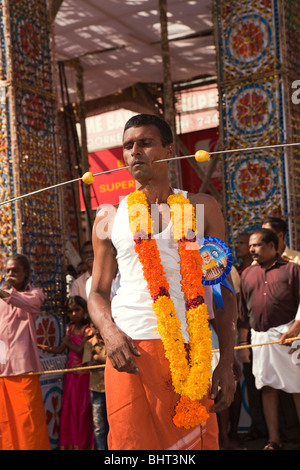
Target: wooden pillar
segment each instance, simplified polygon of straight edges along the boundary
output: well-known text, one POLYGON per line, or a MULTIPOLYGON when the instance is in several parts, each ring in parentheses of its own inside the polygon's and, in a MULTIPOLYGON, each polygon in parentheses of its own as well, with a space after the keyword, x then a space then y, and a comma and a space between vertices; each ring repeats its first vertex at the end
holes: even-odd
MULTIPOLYGON (((80 163, 81 169, 83 174, 90 169, 88 154, 87 138, 86 123, 84 89, 83 70, 79 60, 74 61, 74 65, 76 80, 76 86, 77 108, 78 118, 80 126, 81 141, 80 144, 80 159, 81 159, 80 163)), ((92 218, 91 201, 90 186, 86 184, 82 184, 82 188, 86 209, 87 222, 86 231, 87 239, 91 240, 92 228, 92 218)))
MULTIPOLYGON (((171 68, 168 35, 167 6, 167 0, 159 0, 160 21, 161 27, 161 47, 163 67, 163 95, 164 117, 171 128, 173 133, 175 146, 176 144, 176 125, 175 114, 174 99, 173 86, 171 74, 171 68)), ((172 187, 178 187, 177 165, 176 161, 169 161, 169 173, 170 183, 172 187)))

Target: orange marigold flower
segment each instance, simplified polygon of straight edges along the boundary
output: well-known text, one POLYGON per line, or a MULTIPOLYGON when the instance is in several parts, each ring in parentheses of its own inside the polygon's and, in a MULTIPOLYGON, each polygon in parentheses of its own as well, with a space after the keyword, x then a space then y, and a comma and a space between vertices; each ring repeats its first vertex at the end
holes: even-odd
POLYGON ((146 196, 140 191, 135 191, 128 196, 128 210, 135 205, 140 205, 130 212, 130 228, 133 233, 135 244, 135 250, 141 263, 148 288, 153 300, 152 306, 156 315, 158 325, 157 329, 163 342, 166 357, 169 361, 172 380, 175 392, 181 396, 173 421, 178 426, 182 426, 188 429, 203 423, 208 417, 205 407, 201 405, 200 401, 207 392, 210 380, 211 360, 211 334, 208 324, 208 315, 206 306, 203 299, 204 293, 201 268, 202 260, 197 244, 186 239, 191 229, 196 233, 195 215, 194 210, 188 199, 184 198, 182 194, 169 196, 168 205, 178 205, 171 208, 174 230, 174 237, 178 242, 178 250, 180 258, 180 267, 182 279, 182 289, 186 299, 188 331, 190 336, 189 347, 189 359, 187 355, 184 340, 182 335, 180 322, 177 316, 174 305, 169 293, 169 285, 163 269, 155 238, 151 238, 152 223, 146 196), (192 210, 192 220, 184 220, 186 203, 192 210))
POLYGON ((204 423, 208 419, 209 415, 206 409, 199 401, 191 400, 187 397, 182 396, 176 407, 175 414, 173 418, 174 424, 178 427, 183 427, 187 429, 191 428, 204 423))

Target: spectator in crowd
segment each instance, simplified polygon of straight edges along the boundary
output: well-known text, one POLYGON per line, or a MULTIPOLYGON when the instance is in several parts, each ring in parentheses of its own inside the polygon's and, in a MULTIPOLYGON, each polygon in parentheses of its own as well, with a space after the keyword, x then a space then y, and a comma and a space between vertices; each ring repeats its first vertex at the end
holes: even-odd
MULTIPOLYGON (((241 373, 241 368, 239 363, 234 356, 233 371, 236 384, 236 388, 233 401, 230 406, 221 412, 217 413, 217 417, 219 429, 219 442, 220 450, 242 450, 238 441, 238 425, 240 417, 242 399, 241 401, 241 389, 240 385, 241 373)), ((235 267, 232 265, 231 274, 233 287, 238 298, 240 290, 240 277, 235 267)), ((219 345, 217 331, 217 327, 213 318, 209 321, 212 332, 212 339, 213 349, 219 349, 219 345)), ((214 353, 213 356, 212 367, 215 367, 219 358, 219 353, 214 353)))
MULTIPOLYGON (((104 376, 104 367, 99 367, 90 371, 90 385, 93 419, 95 450, 107 450, 107 441, 108 427, 106 407, 106 402, 104 376)), ((84 346, 83 361, 83 365, 89 366, 100 365, 105 365, 106 361, 106 352, 105 345, 97 329, 91 323, 87 341, 84 346)))
MULTIPOLYGON (((276 217, 266 217, 262 224, 262 228, 268 228, 272 230, 277 234, 278 240, 278 252, 281 257, 286 260, 295 263, 300 264, 300 252, 295 250, 290 249, 286 243, 287 233, 287 223, 282 218, 276 217)), ((287 436, 284 436, 283 429, 285 425, 289 425, 291 427, 296 426, 297 423, 295 417, 295 408, 292 396, 282 391, 279 391, 280 413, 280 421, 282 437, 287 439, 287 436)), ((295 336, 292 331, 289 333, 291 337, 295 336)))
MULTIPOLYGON (((244 362, 242 365, 243 373, 247 388, 247 394, 250 418, 251 418, 251 424, 247 436, 244 436, 246 440, 251 440, 266 436, 266 428, 261 401, 261 391, 258 390, 255 385, 255 379, 252 370, 252 349, 250 349, 250 362, 244 362)), ((237 257, 240 261, 240 264, 235 267, 240 276, 244 270, 253 263, 253 259, 250 253, 249 246, 249 240, 251 233, 250 231, 244 231, 239 233, 237 239, 235 248, 237 257)), ((237 292, 238 303, 239 305, 240 288, 237 292)), ((249 332, 248 342, 250 342, 250 330, 249 332)))
MULTIPOLYGON (((89 388, 89 373, 85 371, 75 371, 73 372, 65 372, 63 388, 62 405, 60 420, 59 449, 64 450, 92 450, 94 446, 94 440, 92 420, 92 411, 89 388)), ((44 351, 55 354, 62 354, 67 348, 68 352, 68 360, 65 368, 70 369, 82 366, 83 353, 85 344, 88 339, 89 323, 86 300, 79 296, 69 297, 67 304, 67 313, 69 324, 66 334, 62 340, 61 344, 57 346, 51 346, 40 344, 37 346, 44 351)))
POLYGON ((282 219, 277 217, 267 217, 264 221, 261 228, 267 228, 273 230, 276 234, 278 238, 278 252, 281 257, 286 260, 295 263, 300 264, 300 252, 289 248, 286 243, 287 226, 286 222, 282 219))
POLYGON ((86 287, 87 280, 89 279, 92 274, 94 255, 92 243, 91 241, 88 241, 83 245, 81 254, 83 263, 86 267, 86 271, 77 278, 72 284, 70 291, 70 296, 78 295, 87 300, 86 287))
POLYGON ((33 287, 30 281, 30 263, 26 256, 19 253, 8 258, 6 266, 6 282, 0 289, 0 420, 0 450, 49 450, 50 446, 39 376, 27 373, 43 371, 38 352, 35 322, 44 300, 44 295, 41 289, 33 287))
MULTIPOLYGON (((249 329, 251 327, 251 344, 259 344, 276 341, 281 341, 292 331, 295 335, 300 333, 300 314, 299 310, 300 294, 300 266, 295 263, 290 263, 278 255, 278 237, 271 229, 256 229, 251 235, 249 242, 250 253, 257 264, 248 267, 241 276, 240 313, 238 325, 239 335, 239 344, 247 344, 249 329)), ((268 442, 264 450, 277 450, 281 448, 278 414, 278 389, 293 394, 298 419, 300 423, 300 377, 297 367, 292 363, 288 347, 276 343, 271 345, 253 348, 253 373, 255 377, 256 387, 262 391, 262 401, 264 414, 268 431, 268 442)), ((249 348, 239 350, 239 357, 242 362, 249 362, 249 348)))
POLYGON ((69 295, 71 286, 74 281, 77 277, 77 273, 75 269, 72 264, 69 264, 66 269, 66 293, 68 297, 69 295))
POLYGON ((253 260, 250 254, 249 249, 249 242, 250 232, 243 232, 238 235, 236 243, 236 252, 237 258, 240 260, 240 264, 235 267, 240 275, 244 269, 250 265, 251 265, 253 260))

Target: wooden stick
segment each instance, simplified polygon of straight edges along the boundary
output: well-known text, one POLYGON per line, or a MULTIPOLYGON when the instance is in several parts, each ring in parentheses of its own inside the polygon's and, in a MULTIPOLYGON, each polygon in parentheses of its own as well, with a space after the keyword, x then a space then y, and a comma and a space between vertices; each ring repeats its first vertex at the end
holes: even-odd
MULTIPOLYGON (((85 371, 94 369, 103 368, 105 367, 105 364, 89 366, 83 366, 74 368, 62 369, 49 370, 34 372, 30 372, 23 374, 19 374, 21 375, 32 376, 39 375, 54 374, 70 372, 74 372, 85 371)), ((4 377, 5 376, 0 376, 0 378, 4 377)))
MULTIPOLYGON (((75 372, 91 370, 105 367, 105 364, 89 366, 83 366, 74 368, 62 369, 52 370, 48 370, 36 372, 30 372, 23 374, 19 374, 29 376, 41 375, 54 374, 71 372, 75 372)), ((260 346, 262 346, 280 343, 280 339, 276 341, 273 341, 264 343, 256 344, 247 344, 234 347, 235 350, 242 349, 250 348, 260 346)), ((292 342, 296 340, 300 340, 300 336, 298 337, 290 338, 286 340, 283 344, 292 342)), ((218 349, 214 349, 210 352, 215 353, 221 351, 218 349)), ((6 377, 0 375, 0 378, 6 377)))
MULTIPOLYGON (((254 344, 247 344, 234 347, 235 350, 241 349, 254 348, 252 347, 262 346, 281 343, 280 342, 280 340, 275 340, 277 341, 272 341, 264 343, 254 344)), ((289 343, 294 342, 292 341, 299 340, 300 342, 300 337, 293 337, 295 338, 290 338, 285 340, 282 344, 289 343)), ((218 352, 221 350, 217 349, 215 349, 210 352, 218 352)))

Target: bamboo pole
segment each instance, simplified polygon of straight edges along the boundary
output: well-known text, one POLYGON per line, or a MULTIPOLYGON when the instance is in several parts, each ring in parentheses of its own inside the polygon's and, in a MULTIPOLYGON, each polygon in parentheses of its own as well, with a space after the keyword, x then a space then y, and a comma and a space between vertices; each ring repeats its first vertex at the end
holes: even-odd
MULTIPOLYGON (((105 367, 105 364, 97 364, 99 365, 87 366, 80 366, 80 367, 64 369, 48 370, 36 372, 29 372, 23 375, 29 376, 40 375, 45 375, 63 373, 71 372, 74 373, 81 372, 103 368, 105 367)), ((275 340, 277 341, 272 341, 264 343, 254 344, 250 344, 242 345, 234 347, 234 350, 250 348, 269 345, 275 344, 279 344, 281 340, 275 340)), ((299 340, 300 342, 300 335, 299 337, 295 337, 287 339, 284 343, 290 343, 294 341, 299 340)), ((219 349, 214 349, 210 352, 214 353, 219 352, 219 349)), ((4 376, 0 376, 1 379, 4 376)))
MULTIPOLYGON (((262 346, 268 345, 279 344, 280 342, 280 340, 274 340, 276 341, 264 342, 266 343, 250 344, 245 344, 234 347, 234 350, 245 349, 262 346)), ((286 343, 290 343, 294 341, 299 340, 300 342, 300 336, 298 337, 289 338, 282 343, 283 346, 286 343)), ((219 352, 219 349, 213 349, 211 352, 213 353, 218 352, 219 352)))
MULTIPOLYGON (((85 113, 84 82, 83 77, 83 69, 78 59, 74 63, 75 74, 76 78, 77 100, 77 109, 79 122, 80 126, 81 140, 80 144, 81 154, 81 166, 83 173, 88 172, 90 167, 89 162, 88 153, 87 138, 87 134, 85 118, 86 118, 85 113)), ((87 220, 86 228, 87 232, 87 239, 91 239, 92 229, 92 217, 91 200, 90 187, 87 185, 82 185, 82 190, 84 193, 84 198, 86 206, 87 220)))
MULTIPOLYGON (((175 143, 176 131, 175 111, 174 104, 174 97, 171 73, 171 67, 168 34, 167 7, 167 0, 159 0, 160 25, 161 27, 161 47, 163 70, 163 97, 164 117, 169 126, 171 127, 175 143)), ((169 163, 169 176, 171 187, 178 187, 177 162, 171 160, 169 163)))

